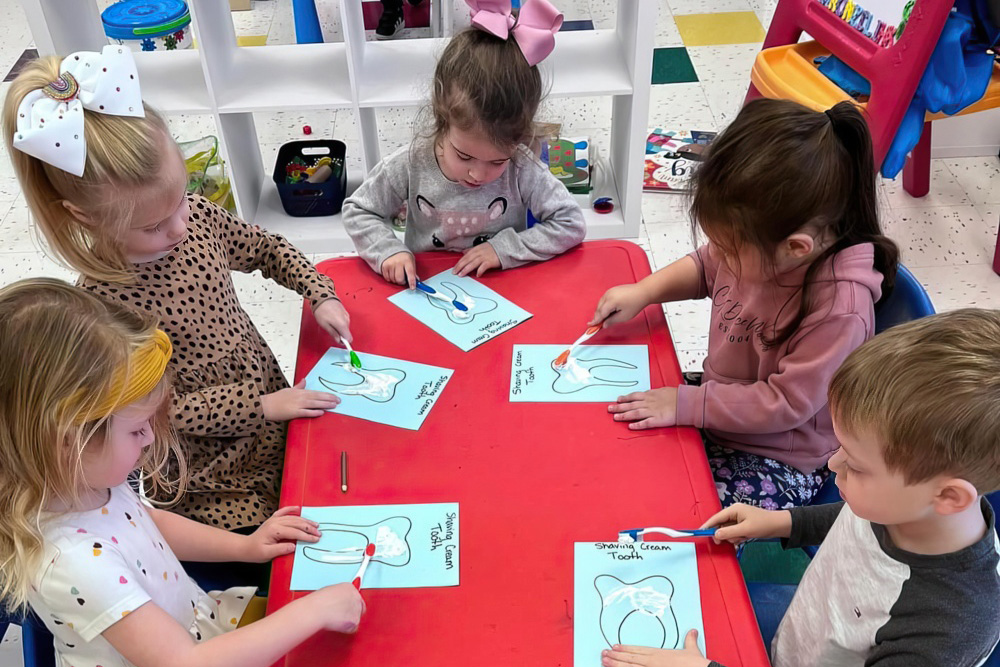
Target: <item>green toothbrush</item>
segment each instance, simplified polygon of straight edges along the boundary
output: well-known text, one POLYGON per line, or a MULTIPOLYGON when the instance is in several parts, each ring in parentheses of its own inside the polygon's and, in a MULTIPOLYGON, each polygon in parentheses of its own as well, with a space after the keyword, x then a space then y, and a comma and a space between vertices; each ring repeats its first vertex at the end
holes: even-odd
POLYGON ((350 362, 352 366, 358 369, 362 369, 362 365, 360 359, 347 340, 342 338, 342 340, 346 348, 349 352, 350 362))

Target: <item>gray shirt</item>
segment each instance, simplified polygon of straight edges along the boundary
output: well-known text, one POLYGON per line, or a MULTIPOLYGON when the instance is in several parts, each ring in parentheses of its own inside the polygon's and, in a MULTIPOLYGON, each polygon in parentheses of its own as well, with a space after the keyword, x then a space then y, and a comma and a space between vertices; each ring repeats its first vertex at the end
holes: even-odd
POLYGON ((402 251, 419 252, 433 250, 463 251, 486 241, 492 245, 505 269, 533 261, 548 260, 583 241, 586 230, 582 211, 565 187, 523 146, 519 147, 503 175, 495 181, 476 188, 469 188, 445 178, 438 165, 431 141, 418 139, 412 145, 400 149, 377 165, 365 181, 343 205, 344 225, 360 256, 377 272, 384 260, 402 251), (398 240, 387 221, 406 203, 407 209, 405 243, 398 240), (526 213, 529 208, 539 222, 527 229, 526 213))
POLYGON ((844 502, 792 509, 792 531, 786 547, 823 544, 802 579, 772 643, 772 665, 778 667, 971 667, 982 664, 997 644, 1000 633, 1000 541, 996 535, 994 514, 986 499, 980 501, 988 530, 977 543, 956 552, 939 555, 918 555, 894 546, 885 527, 857 517, 844 502))

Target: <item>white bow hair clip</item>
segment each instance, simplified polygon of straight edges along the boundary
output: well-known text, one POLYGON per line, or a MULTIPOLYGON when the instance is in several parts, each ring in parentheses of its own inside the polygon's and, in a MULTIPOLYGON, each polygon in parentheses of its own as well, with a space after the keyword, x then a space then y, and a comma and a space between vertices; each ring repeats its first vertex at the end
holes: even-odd
POLYGON ((60 66, 60 77, 42 88, 28 93, 19 105, 13 146, 19 150, 76 176, 83 176, 86 160, 86 148, 83 109, 118 116, 145 117, 136 67, 131 51, 120 46, 109 45, 104 47, 101 53, 80 51, 70 55, 63 60, 60 66))

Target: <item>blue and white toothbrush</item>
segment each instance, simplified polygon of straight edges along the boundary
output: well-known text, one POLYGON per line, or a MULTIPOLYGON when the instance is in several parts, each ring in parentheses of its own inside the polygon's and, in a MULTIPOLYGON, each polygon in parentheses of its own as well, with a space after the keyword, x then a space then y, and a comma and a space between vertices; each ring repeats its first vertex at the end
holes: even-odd
POLYGON ((633 529, 620 531, 618 537, 618 542, 624 544, 629 544, 642 541, 645 534, 654 533, 665 535, 674 538, 681 538, 707 536, 715 536, 716 529, 677 530, 664 527, 646 527, 648 528, 633 529))
POLYGON ((440 300, 453 306, 460 311, 464 312, 468 311, 468 307, 463 303, 457 300, 451 299, 437 291, 432 287, 418 280, 416 283, 416 288, 424 292, 433 298, 440 300))

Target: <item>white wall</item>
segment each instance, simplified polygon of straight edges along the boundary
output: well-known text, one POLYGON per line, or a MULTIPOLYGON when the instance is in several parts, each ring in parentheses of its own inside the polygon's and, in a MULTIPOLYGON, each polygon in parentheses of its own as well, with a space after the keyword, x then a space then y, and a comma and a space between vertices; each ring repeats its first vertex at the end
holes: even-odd
POLYGON ((934 121, 932 125, 932 158, 951 157, 996 156, 1000 150, 1000 108, 967 115, 934 121))

